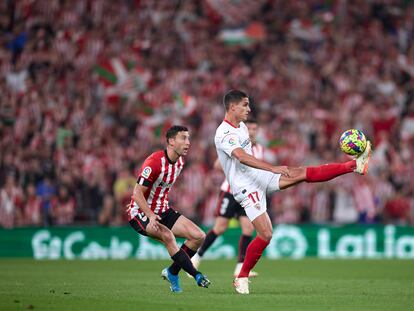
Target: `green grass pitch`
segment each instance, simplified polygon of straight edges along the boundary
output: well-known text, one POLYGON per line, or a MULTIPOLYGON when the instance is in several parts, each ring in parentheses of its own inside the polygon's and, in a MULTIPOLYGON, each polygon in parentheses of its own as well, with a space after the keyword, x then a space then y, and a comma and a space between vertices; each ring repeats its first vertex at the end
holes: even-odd
POLYGON ((290 260, 261 260, 255 270, 261 274, 250 283, 251 295, 235 295, 232 285, 234 261, 220 260, 203 262, 200 268, 212 282, 211 288, 206 289, 197 287, 195 281, 182 274, 181 281, 184 292, 179 294, 170 293, 167 283, 160 278, 160 271, 169 263, 165 261, 40 261, 18 259, 10 260, 0 260, 0 310, 153 310, 190 310, 194 311, 241 310, 258 311, 269 310, 414 310, 414 261, 374 260, 327 260, 309 259, 296 261, 290 260))

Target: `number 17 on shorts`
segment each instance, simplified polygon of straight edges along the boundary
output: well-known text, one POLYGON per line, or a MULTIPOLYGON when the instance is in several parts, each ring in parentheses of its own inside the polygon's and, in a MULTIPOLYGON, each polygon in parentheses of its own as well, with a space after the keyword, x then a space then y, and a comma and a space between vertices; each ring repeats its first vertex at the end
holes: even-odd
POLYGON ((248 194, 248 198, 251 202, 253 206, 254 207, 259 210, 260 210, 260 200, 259 196, 258 191, 255 191, 248 194))
MULTIPOLYGON (((255 191, 249 191, 251 192, 246 191, 245 193, 240 193, 245 196, 244 197, 240 203, 240 205, 244 208, 245 212, 248 217, 250 221, 252 221, 260 215, 265 213, 267 209, 266 204, 266 200, 265 191, 253 189, 255 191)), ((237 197, 240 198, 240 196, 237 197)))

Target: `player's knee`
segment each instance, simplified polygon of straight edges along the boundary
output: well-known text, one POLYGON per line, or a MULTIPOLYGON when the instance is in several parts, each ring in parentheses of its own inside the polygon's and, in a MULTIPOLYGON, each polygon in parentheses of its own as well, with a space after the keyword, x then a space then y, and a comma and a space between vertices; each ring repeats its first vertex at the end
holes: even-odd
POLYGON ((254 227, 249 228, 251 227, 247 228, 242 228, 242 234, 246 236, 251 236, 253 235, 254 227))
POLYGON ((171 231, 167 230, 169 231, 165 230, 167 231, 163 232, 162 237, 163 242, 167 245, 173 243, 175 243, 175 239, 174 235, 171 231))
POLYGON ((262 239, 268 241, 270 241, 272 238, 273 234, 271 230, 267 230, 263 232, 257 235, 262 239))
POLYGON ((216 235, 220 235, 224 233, 227 229, 228 225, 228 222, 218 221, 214 224, 213 230, 216 235))
POLYGON ((196 245, 201 246, 201 245, 204 241, 206 236, 206 234, 200 229, 197 230, 193 230, 187 238, 191 241, 196 245))
POLYGON ((221 235, 226 231, 227 227, 228 226, 222 225, 218 225, 220 226, 215 226, 213 230, 216 235, 221 235))
POLYGON ((194 236, 194 239, 200 243, 200 245, 203 243, 206 237, 206 235, 202 230, 198 230, 194 236))

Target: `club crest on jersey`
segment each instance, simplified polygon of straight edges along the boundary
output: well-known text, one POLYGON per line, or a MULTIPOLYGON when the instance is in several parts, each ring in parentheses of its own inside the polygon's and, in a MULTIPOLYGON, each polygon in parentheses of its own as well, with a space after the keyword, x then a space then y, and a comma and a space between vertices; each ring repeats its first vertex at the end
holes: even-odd
POLYGON ((145 178, 149 178, 150 175, 152 171, 151 167, 148 167, 148 166, 144 168, 141 175, 145 178))
POLYGON ((236 141, 233 137, 229 139, 229 144, 232 146, 236 145, 236 141))

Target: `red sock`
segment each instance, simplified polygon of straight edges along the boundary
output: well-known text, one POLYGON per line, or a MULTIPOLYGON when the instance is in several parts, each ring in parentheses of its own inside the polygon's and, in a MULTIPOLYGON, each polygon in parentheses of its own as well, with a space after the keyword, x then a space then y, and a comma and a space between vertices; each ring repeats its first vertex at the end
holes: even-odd
POLYGON ((308 167, 306 171, 306 182, 321 182, 330 180, 338 176, 348 173, 352 172, 356 167, 356 161, 352 160, 344 163, 337 163, 327 164, 315 167, 308 167))
POLYGON ((246 251, 246 254, 244 262, 242 266, 242 268, 238 276, 238 278, 244 277, 248 277, 250 272, 256 264, 257 262, 260 258, 261 257, 264 250, 266 248, 270 241, 268 241, 264 240, 259 237, 256 237, 249 245, 246 251))

